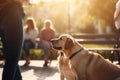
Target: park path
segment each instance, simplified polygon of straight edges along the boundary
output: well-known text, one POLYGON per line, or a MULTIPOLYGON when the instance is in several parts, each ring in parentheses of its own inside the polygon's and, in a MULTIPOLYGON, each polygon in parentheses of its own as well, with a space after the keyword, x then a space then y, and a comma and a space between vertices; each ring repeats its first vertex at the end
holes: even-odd
MULTIPOLYGON (((58 65, 57 60, 52 61, 51 65, 48 67, 43 67, 43 65, 44 61, 42 60, 31 60, 31 63, 29 67, 22 67, 22 65, 23 65, 25 61, 24 60, 20 60, 19 63, 19 64, 21 67, 22 74, 23 80, 60 80, 59 75, 60 75, 58 71, 58 65)), ((3 62, 4 61, 0 61, 0 79, 1 80, 2 73, 3 69, 3 65, 1 65, 3 62)), ((118 62, 116 61, 113 63, 115 64, 118 62)))
MULTIPOLYGON (((59 74, 57 66, 58 65, 56 60, 52 61, 51 65, 48 67, 43 67, 43 65, 44 61, 42 60, 32 60, 30 66, 28 67, 22 67, 22 65, 23 65, 25 61, 24 60, 20 60, 19 63, 19 64, 21 67, 22 74, 23 78, 23 80, 61 80, 59 78, 59 74)), ((1 80, 2 73, 3 69, 3 67, 4 66, 0 65, 0 80, 1 80)), ((0 64, 4 63, 2 62, 4 61, 0 61, 0 64)))

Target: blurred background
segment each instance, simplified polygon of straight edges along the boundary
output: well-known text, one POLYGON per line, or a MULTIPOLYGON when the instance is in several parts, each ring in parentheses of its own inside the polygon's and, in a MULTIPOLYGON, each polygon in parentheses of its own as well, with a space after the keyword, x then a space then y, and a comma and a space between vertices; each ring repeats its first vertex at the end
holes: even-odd
MULTIPOLYGON (((40 30, 43 26, 43 24, 44 20, 49 19, 51 19, 53 23, 54 28, 56 29, 57 35, 59 35, 65 33, 74 34, 72 35, 81 34, 113 34, 117 31, 115 26, 113 17, 117 0, 20 0, 22 1, 25 14, 26 14, 25 19, 25 21, 27 17, 32 17, 35 19, 37 26, 39 29, 40 30)), ((33 49, 35 50, 31 50, 31 59, 43 59, 43 51, 39 49, 33 49)), ((93 45, 87 44, 82 45, 89 48, 94 47, 94 48, 105 47, 109 47, 113 48, 114 46, 115 45, 101 44, 103 45, 97 44, 98 45, 92 44, 93 45)), ((106 58, 109 58, 110 56, 110 51, 105 51, 101 50, 98 52, 106 58), (104 53, 108 53, 109 54, 104 54, 104 53)), ((0 59, 4 59, 2 57, 2 52, 0 49, 0 59)), ((52 56, 56 59, 57 54, 55 54, 52 56)), ((24 51, 22 57, 23 60, 24 55, 24 51)), ((53 53, 55 53, 54 50, 53 53)), ((105 39, 100 39, 103 40, 105 39)))
POLYGON ((26 18, 30 16, 34 17, 37 23, 37 27, 40 29, 42 28, 43 22, 46 19, 51 19, 53 22, 54 27, 56 30, 57 34, 68 33, 72 34, 87 33, 104 34, 115 33, 116 31, 116 29, 114 23, 113 17, 115 9, 115 5, 117 1, 118 0, 22 0, 24 9, 25 10, 26 18))

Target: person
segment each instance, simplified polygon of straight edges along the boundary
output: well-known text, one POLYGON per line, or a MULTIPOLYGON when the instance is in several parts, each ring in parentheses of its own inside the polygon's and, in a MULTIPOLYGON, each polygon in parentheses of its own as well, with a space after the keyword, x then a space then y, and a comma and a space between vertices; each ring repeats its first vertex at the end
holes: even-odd
POLYGON ((116 8, 114 14, 114 16, 115 26, 119 33, 120 31, 120 0, 118 0, 118 2, 116 4, 116 8))
MULTIPOLYGON (((117 30, 117 34, 118 36, 116 40, 117 40, 117 45, 116 43, 115 48, 119 48, 120 46, 119 42, 118 44, 120 30, 120 0, 118 0, 116 4, 116 10, 115 8, 114 16, 115 26, 117 30)), ((118 59, 118 64, 120 64, 120 51, 117 51, 118 59)))
POLYGON ((20 68, 18 63, 20 58, 21 51, 23 43, 23 29, 24 15, 25 17, 24 11, 22 5, 23 4, 19 1, 15 0, 0 0, 0 34, 1 40, 3 44, 3 50, 5 61, 2 74, 2 80, 22 80, 22 77, 20 68))
POLYGON ((30 49, 35 47, 35 41, 38 35, 38 27, 37 29, 35 21, 32 17, 28 17, 26 21, 26 22, 24 30, 24 41, 23 50, 25 51, 26 59, 25 57, 26 61, 25 64, 22 66, 28 66, 30 63, 30 49))
POLYGON ((43 49, 44 53, 44 62, 43 66, 46 67, 47 67, 49 62, 48 59, 48 53, 50 48, 51 50, 50 40, 55 37, 55 29, 53 27, 52 21, 48 19, 44 21, 43 27, 40 32, 38 37, 40 38, 39 46, 38 47, 42 49, 43 49))

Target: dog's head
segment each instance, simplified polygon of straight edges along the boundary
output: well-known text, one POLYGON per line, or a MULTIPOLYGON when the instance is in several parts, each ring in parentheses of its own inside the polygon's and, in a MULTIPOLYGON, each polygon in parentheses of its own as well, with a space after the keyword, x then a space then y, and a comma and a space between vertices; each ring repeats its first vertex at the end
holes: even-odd
POLYGON ((54 49, 61 50, 68 50, 72 48, 75 44, 75 40, 74 39, 71 35, 65 34, 62 35, 57 38, 55 38, 51 40, 52 46, 54 49))

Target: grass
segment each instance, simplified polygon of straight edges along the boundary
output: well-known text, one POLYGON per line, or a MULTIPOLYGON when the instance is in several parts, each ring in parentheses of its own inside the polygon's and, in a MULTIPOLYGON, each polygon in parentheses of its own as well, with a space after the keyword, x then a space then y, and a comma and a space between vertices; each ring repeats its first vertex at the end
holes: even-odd
MULTIPOLYGON (((41 49, 31 49, 30 52, 30 58, 33 60, 43 60, 44 58, 44 51, 41 49)), ((49 50, 49 55, 48 53, 49 57, 49 58, 56 59, 57 59, 57 57, 58 55, 56 50, 49 50)), ((23 50, 22 54, 21 59, 25 59, 25 52, 23 50)))
MULTIPOLYGON (((82 45, 87 48, 113 48, 114 46, 115 45, 111 45, 103 44, 105 45, 101 44, 102 45, 94 44, 88 44, 90 45, 87 44, 82 45)), ((94 52, 96 52, 103 56, 104 58, 109 59, 111 58, 111 51, 105 51, 101 50, 97 51, 94 50, 94 52)), ((117 60, 117 54, 114 54, 114 60, 117 60)))
POLYGON ((89 48, 113 48, 114 46, 115 45, 111 45, 103 44, 105 45, 101 44, 102 45, 94 44, 83 44, 84 47, 89 48))
MULTIPOLYGON (((31 49, 30 52, 30 58, 34 60, 39 60, 44 59, 44 53, 42 49, 31 49)), ((115 46, 113 45, 108 45, 104 44, 106 45, 100 44, 102 45, 94 44, 83 44, 83 47, 90 48, 112 48, 115 46)), ((111 55, 111 53, 110 55, 111 51, 105 51, 102 50, 98 51, 94 51, 100 54, 104 57, 109 59, 111 55)), ((57 52, 58 51, 53 51, 55 50, 51 51, 52 53, 52 57, 50 53, 49 55, 54 59, 56 59, 58 55, 57 52)), ((25 53, 26 52, 22 51, 21 59, 24 59, 25 55, 25 53)), ((3 55, 2 51, 0 51, 0 59, 3 59, 2 55, 3 55)), ((116 54, 115 53, 115 55, 116 55, 116 54)), ((116 60, 116 57, 115 58, 116 60)))

